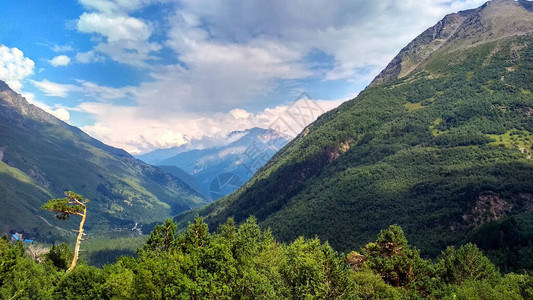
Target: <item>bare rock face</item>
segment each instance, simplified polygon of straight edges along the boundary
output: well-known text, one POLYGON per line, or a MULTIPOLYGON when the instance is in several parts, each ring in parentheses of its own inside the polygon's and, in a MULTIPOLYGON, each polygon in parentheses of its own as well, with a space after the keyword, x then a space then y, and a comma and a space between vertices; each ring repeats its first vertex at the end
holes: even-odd
POLYGON ((422 62, 427 59, 430 55, 441 47, 456 31, 472 11, 465 11, 448 15, 434 26, 425 31, 405 47, 400 52, 389 64, 372 82, 370 87, 385 82, 392 81, 407 75, 413 70, 422 62))
POLYGON ((478 196, 470 212, 463 215, 464 224, 455 224, 458 227, 468 228, 486 223, 499 220, 509 215, 511 215, 515 212, 528 212, 533 211, 533 194, 529 193, 519 193, 513 195, 514 201, 491 192, 483 193, 478 196))
POLYGON ((47 113, 41 109, 27 102, 25 98, 11 90, 4 82, 0 81, 0 99, 4 100, 0 102, 0 114, 10 114, 13 118, 13 109, 21 115, 41 122, 45 122, 53 124, 60 124, 63 122, 58 119, 47 113), (6 109, 1 108, 5 107, 6 109))
POLYGON ((473 220, 476 225, 481 224, 487 222, 498 220, 510 213, 513 208, 513 206, 505 200, 496 195, 480 195, 477 200, 475 206, 472 211, 473 220))
POLYGON ((46 188, 49 188, 50 186, 50 182, 46 179, 45 174, 37 170, 30 169, 28 173, 29 176, 34 179, 37 183, 46 188))
POLYGON ((400 52, 378 76, 371 82, 370 86, 402 78, 413 71, 432 54, 442 51, 453 51, 515 35, 522 35, 533 32, 533 4, 527 1, 501 0, 493 0, 478 8, 448 15, 434 26, 425 31, 404 48, 400 52))

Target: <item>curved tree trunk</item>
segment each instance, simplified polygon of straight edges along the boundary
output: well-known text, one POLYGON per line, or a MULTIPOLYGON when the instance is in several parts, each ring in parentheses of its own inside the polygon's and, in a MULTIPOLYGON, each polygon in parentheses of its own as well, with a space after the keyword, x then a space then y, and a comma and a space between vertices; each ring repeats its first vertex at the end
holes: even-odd
POLYGON ((85 205, 83 205, 83 209, 84 209, 81 222, 80 222, 78 234, 75 246, 74 255, 71 265, 67 271, 66 270, 67 273, 71 271, 75 268, 78 259, 80 248, 81 242, 83 238, 83 226, 86 219, 86 214, 87 210, 85 205))

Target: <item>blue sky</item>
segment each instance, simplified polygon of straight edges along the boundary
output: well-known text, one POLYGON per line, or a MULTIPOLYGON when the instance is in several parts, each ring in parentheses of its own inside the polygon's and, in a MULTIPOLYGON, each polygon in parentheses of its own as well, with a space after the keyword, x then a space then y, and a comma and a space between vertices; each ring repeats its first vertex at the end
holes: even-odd
POLYGON ((33 103, 106 143, 137 153, 185 144, 195 139, 222 136, 234 130, 240 130, 256 126, 266 127, 280 117, 299 94, 306 91, 324 110, 328 110, 353 97, 411 40, 446 14, 480 6, 484 1, 472 0, 384 0, 377 1, 355 0, 291 0, 218 0, 59 0, 55 1, 27 0, 22 1, 0 0, 0 74, 0 78, 33 103))

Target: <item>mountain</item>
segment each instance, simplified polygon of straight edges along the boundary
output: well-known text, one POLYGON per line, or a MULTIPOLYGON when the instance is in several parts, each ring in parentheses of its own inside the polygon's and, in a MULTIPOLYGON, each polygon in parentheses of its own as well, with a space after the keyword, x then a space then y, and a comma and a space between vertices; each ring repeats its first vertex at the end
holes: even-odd
POLYGON ((327 240, 336 250, 347 251, 365 245, 382 229, 394 223, 402 226, 409 240, 425 253, 434 256, 447 246, 473 241, 490 251, 510 250, 533 244, 533 163, 531 159, 533 142, 533 14, 528 1, 495 0, 475 9, 449 15, 405 47, 368 87, 354 99, 321 116, 278 153, 238 191, 203 208, 177 216, 176 220, 183 223, 199 212, 212 229, 232 216, 239 223, 251 215, 255 215, 263 228, 270 227, 274 236, 288 242, 301 235, 327 240))
POLYGON ((202 194, 203 193, 198 183, 194 177, 188 173, 181 169, 175 166, 158 165, 157 167, 166 172, 174 176, 179 179, 190 187, 194 190, 200 194, 202 194))
POLYGON ((233 132, 227 136, 222 146, 213 147, 205 149, 198 149, 182 152, 159 162, 162 168, 166 166, 175 166, 192 175, 199 185, 202 192, 210 199, 215 200, 232 192, 244 183, 265 163, 274 155, 277 150, 287 144, 287 139, 273 129, 252 128, 246 130, 233 132))
POLYGON ((136 159, 137 158, 149 164, 154 165, 158 165, 162 161, 178 154, 190 150, 185 146, 182 146, 178 147, 174 147, 162 149, 157 149, 147 153, 140 155, 136 155, 136 159))
POLYGON ((12 91, 5 83, 0 81, 0 207, 0 232, 6 233, 12 231, 22 232, 31 237, 43 240, 63 232, 67 229, 74 228, 78 220, 63 222, 53 221, 53 215, 40 209, 41 205, 51 198, 64 197, 63 192, 69 189, 83 195, 92 201, 88 204, 87 233, 119 231, 123 229, 129 230, 136 222, 141 223, 153 222, 205 203, 203 197, 177 178, 155 167, 146 164, 134 158, 124 150, 111 147, 89 136, 77 128, 69 125, 27 102, 24 98, 12 91))

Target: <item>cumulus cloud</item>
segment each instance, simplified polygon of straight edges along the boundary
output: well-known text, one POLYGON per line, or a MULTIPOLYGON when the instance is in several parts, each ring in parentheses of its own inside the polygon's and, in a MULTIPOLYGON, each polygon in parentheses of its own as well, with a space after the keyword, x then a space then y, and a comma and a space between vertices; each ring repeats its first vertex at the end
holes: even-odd
POLYGON ((60 56, 56 56, 51 60, 49 61, 51 65, 55 67, 60 66, 65 66, 69 65, 71 59, 68 56, 64 55, 58 55, 60 56))
POLYGON ((108 42, 114 42, 122 40, 147 40, 152 32, 146 23, 138 19, 127 16, 111 16, 99 13, 83 13, 79 18, 77 25, 77 29, 82 32, 89 33, 97 33, 107 37, 108 42))
POLYGON ((150 66, 146 62, 157 58, 150 53, 159 51, 162 47, 157 43, 148 41, 153 30, 148 22, 128 15, 129 12, 140 7, 145 1, 125 1, 121 0, 113 1, 107 1, 99 0, 95 1, 81 0, 80 3, 92 12, 84 12, 78 19, 76 25, 76 29, 80 32, 92 34, 104 38, 91 51, 78 53, 76 57, 78 61, 85 63, 95 62, 100 61, 99 53, 107 55, 113 60, 122 63, 145 68, 150 66))
POLYGON ((23 80, 34 73, 34 68, 35 64, 31 59, 24 57, 24 53, 17 48, 9 48, 5 46, 0 44, 0 79, 8 84, 14 91, 20 92, 23 85, 22 82, 23 80))
POLYGON ((54 110, 53 109, 52 114, 55 116, 59 119, 63 121, 68 123, 70 118, 70 114, 66 109, 62 108, 58 108, 54 110))
MULTIPOLYGON (((372 1, 340 1, 333 5, 327 1, 316 1, 312 3, 302 0, 290 1, 276 0, 264 2, 249 0, 225 0, 214 2, 206 0, 184 0, 169 20, 169 28, 165 45, 174 50, 181 64, 162 66, 152 71, 153 82, 143 84, 138 96, 139 103, 152 103, 151 113, 157 114, 177 110, 194 111, 211 110, 226 111, 252 101, 259 96, 273 93, 283 81, 317 78, 324 80, 346 80, 366 84, 380 71, 401 48, 426 28, 434 24, 447 13, 475 6, 483 0, 469 0, 457 2, 441 1, 404 1, 400 0, 372 1), (315 52, 331 57, 332 63, 316 66, 307 57, 315 52)), ((116 61, 135 63, 135 58, 126 57, 132 52, 107 49, 113 47, 111 43, 97 47, 101 53, 113 53, 116 61)), ((138 49, 144 60, 159 49, 146 45, 138 49)))
POLYGON ((334 100, 336 101, 318 100, 301 100, 292 104, 273 107, 254 114, 242 109, 233 109, 226 113, 196 114, 180 113, 159 118, 151 118, 145 115, 143 108, 133 107, 115 106, 108 103, 83 103, 77 109, 91 114, 97 119, 94 125, 82 127, 84 131, 105 142, 124 149, 134 154, 138 154, 159 148, 165 148, 183 145, 195 140, 201 140, 206 137, 213 138, 222 138, 231 132, 254 127, 273 128, 288 136, 293 137, 322 113, 338 106, 347 99, 334 100))

